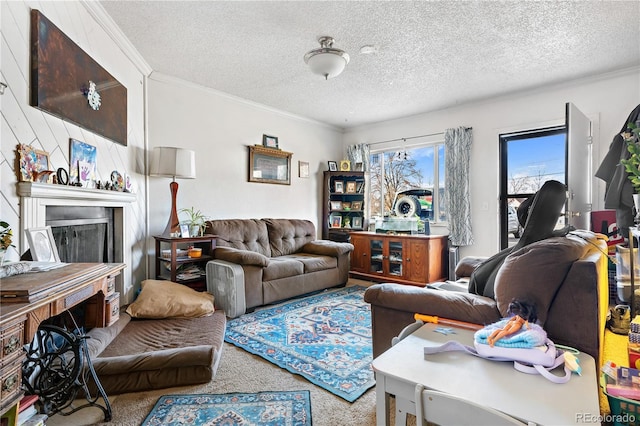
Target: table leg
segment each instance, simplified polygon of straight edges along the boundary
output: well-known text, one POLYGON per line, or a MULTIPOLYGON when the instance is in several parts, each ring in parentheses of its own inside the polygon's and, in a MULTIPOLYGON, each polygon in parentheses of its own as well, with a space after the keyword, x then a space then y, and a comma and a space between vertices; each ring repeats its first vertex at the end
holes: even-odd
POLYGON ((389 394, 385 390, 385 376, 377 372, 375 373, 376 381, 376 426, 390 426, 390 416, 389 412, 390 398, 389 394))

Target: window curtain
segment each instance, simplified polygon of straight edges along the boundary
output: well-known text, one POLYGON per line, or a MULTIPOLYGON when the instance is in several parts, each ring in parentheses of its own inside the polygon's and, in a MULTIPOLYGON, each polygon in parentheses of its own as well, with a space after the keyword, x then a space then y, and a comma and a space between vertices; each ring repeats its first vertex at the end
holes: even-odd
POLYGON ((347 146, 347 157, 351 164, 351 170, 354 170, 355 164, 359 162, 362 163, 363 167, 362 171, 369 171, 369 158, 370 150, 369 145, 365 144, 356 144, 347 146))
POLYGON ((464 246, 474 244, 471 224, 469 171, 470 153, 472 142, 472 130, 464 127, 459 127, 454 129, 446 129, 445 134, 445 205, 448 216, 449 230, 449 238, 453 246, 464 246))

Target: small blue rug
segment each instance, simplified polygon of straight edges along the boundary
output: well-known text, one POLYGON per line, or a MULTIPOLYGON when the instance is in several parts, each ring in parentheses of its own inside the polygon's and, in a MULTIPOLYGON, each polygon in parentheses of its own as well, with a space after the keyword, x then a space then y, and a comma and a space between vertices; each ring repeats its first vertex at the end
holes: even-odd
POLYGON ((371 365, 372 360, 371 321, 370 306, 362 299, 366 287, 354 286, 335 290, 330 290, 314 295, 289 301, 270 308, 265 308, 229 321, 226 330, 225 341, 244 349, 296 374, 352 403, 376 383, 371 365))
POLYGON ((284 392, 235 393, 212 395, 208 394, 188 395, 168 395, 160 397, 153 409, 141 426, 154 426, 187 425, 193 426, 236 425, 279 426, 283 425, 300 426, 312 426, 309 390, 284 392))

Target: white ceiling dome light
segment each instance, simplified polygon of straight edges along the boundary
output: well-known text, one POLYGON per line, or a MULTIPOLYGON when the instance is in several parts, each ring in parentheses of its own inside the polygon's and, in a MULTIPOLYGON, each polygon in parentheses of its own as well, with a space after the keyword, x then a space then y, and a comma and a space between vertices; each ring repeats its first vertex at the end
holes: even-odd
POLYGON ((327 79, 338 76, 344 69, 348 63, 350 58, 348 54, 342 50, 333 47, 334 39, 328 36, 324 36, 317 39, 322 47, 310 51, 305 54, 304 59, 314 73, 324 76, 327 79))

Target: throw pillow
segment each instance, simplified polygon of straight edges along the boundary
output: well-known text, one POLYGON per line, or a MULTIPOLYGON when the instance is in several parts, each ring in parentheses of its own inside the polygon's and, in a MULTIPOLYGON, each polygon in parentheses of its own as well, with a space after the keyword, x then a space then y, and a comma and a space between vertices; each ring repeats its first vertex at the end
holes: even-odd
POLYGON ((146 280, 141 283, 142 288, 140 293, 134 302, 129 305, 126 312, 134 318, 160 319, 165 318, 194 318, 208 316, 214 313, 214 296, 206 292, 199 292, 184 285, 165 280, 146 280))

